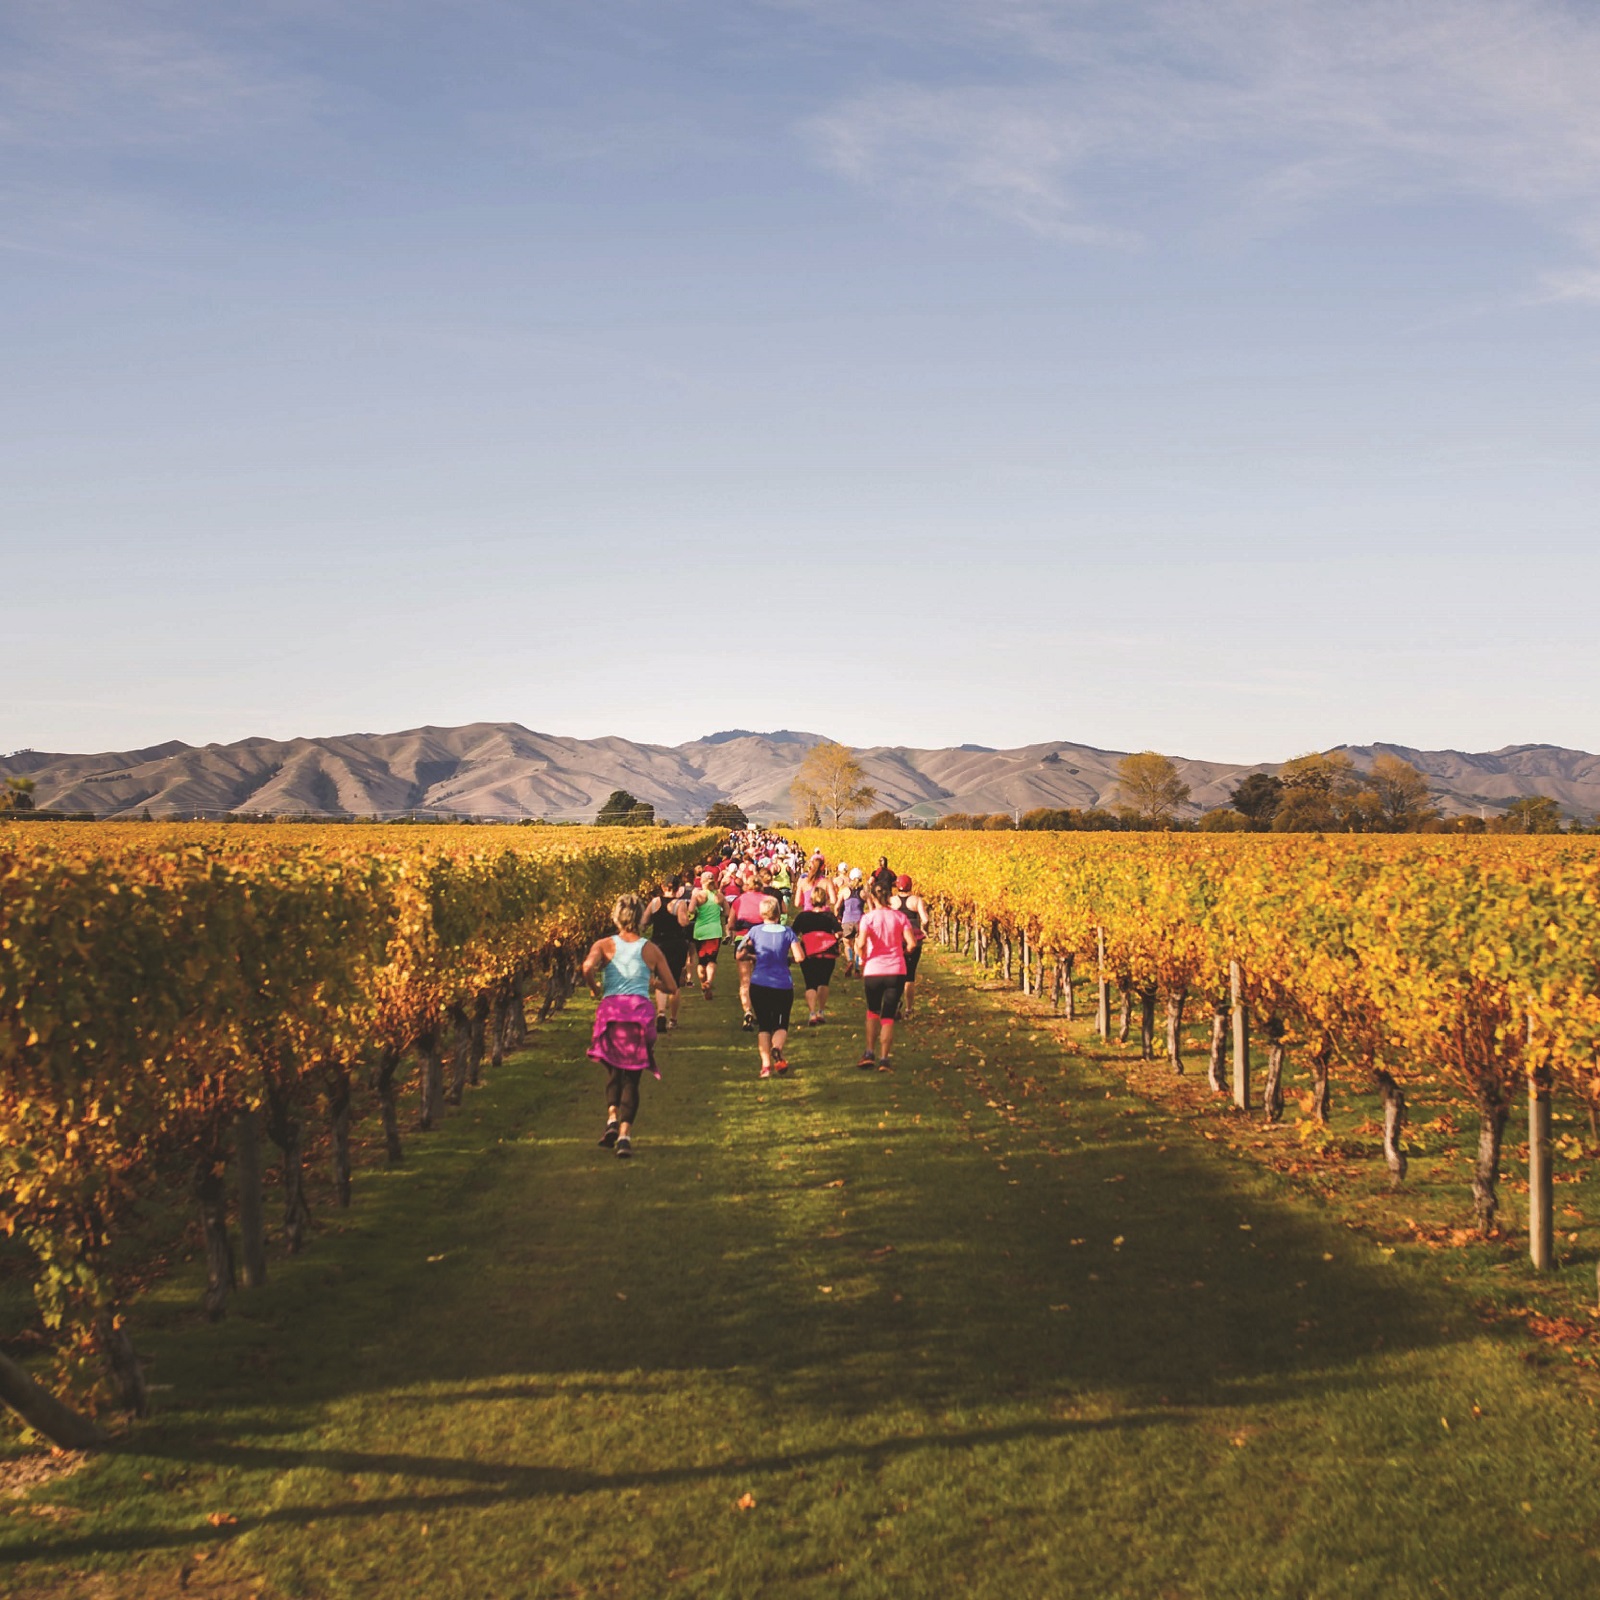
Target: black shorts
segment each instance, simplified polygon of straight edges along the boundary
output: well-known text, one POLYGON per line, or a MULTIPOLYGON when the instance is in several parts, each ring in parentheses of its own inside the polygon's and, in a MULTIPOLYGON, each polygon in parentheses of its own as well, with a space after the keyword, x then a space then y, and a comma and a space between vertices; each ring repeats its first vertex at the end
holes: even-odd
POLYGON ((793 989, 751 984, 750 988, 751 1008, 756 1020, 758 1032, 769 1034, 789 1029, 793 998, 793 989))
POLYGON ((675 978, 682 972, 689 953, 689 945, 684 942, 675 942, 671 944, 663 944, 659 941, 655 941, 660 949, 667 966, 675 978))
POLYGON ((920 941, 912 950, 907 953, 906 960, 907 970, 906 975, 907 983, 915 980, 918 966, 923 947, 920 941))
POLYGON ((896 1017, 903 995, 906 978, 902 973, 893 975, 865 978, 864 987, 867 1015, 891 1021, 896 1017))
POLYGON ((805 988, 809 990, 815 990, 829 985, 838 959, 834 956, 804 957, 800 964, 805 988))

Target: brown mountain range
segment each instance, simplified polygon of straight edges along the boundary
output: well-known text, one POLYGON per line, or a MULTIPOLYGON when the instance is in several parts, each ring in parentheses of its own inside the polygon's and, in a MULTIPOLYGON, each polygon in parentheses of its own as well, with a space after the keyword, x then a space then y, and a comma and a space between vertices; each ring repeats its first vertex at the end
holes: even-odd
MULTIPOLYGON (((24 750, 0 759, 0 777, 30 776, 40 807, 114 817, 216 816, 233 813, 392 816, 414 813, 461 814, 502 819, 590 820, 613 789, 625 788, 669 821, 697 821, 718 800, 733 800, 758 820, 789 816, 788 787, 805 752, 822 737, 811 733, 730 731, 678 746, 642 744, 616 737, 587 740, 538 734, 514 723, 480 723, 462 727, 283 741, 256 739, 194 747, 176 741, 132 752, 77 756, 24 750)), ((927 820, 951 812, 1023 811, 1040 806, 1085 808, 1114 801, 1120 752, 1057 740, 1016 749, 871 747, 856 752, 881 803, 909 819, 927 820)), ((1479 755, 1377 744, 1342 747, 1363 768, 1381 751, 1396 754, 1422 770, 1446 814, 1497 808, 1522 795, 1545 793, 1585 820, 1600 809, 1600 756, 1546 745, 1518 745, 1479 755)), ((1249 772, 1277 770, 1272 763, 1241 764, 1174 758, 1192 790, 1195 812, 1224 804, 1237 781, 1249 772)))

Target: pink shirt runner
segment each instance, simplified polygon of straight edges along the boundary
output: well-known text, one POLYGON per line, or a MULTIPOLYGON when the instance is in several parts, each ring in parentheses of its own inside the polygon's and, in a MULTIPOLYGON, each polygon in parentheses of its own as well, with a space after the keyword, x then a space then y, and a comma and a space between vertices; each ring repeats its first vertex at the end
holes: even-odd
POLYGON ((868 978, 904 975, 907 971, 904 936, 911 923, 901 912, 885 907, 868 912, 861 921, 857 948, 863 962, 863 976, 868 978))

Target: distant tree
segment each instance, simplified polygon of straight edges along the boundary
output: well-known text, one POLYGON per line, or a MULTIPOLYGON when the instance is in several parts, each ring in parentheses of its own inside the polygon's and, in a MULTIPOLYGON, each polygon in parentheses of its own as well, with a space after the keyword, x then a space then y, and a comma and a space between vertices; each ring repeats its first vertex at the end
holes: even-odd
POLYGON ((990 831, 1003 831, 1015 829, 1015 820, 1010 812, 998 812, 984 816, 979 825, 984 829, 990 831))
POLYGON ((1270 831, 1274 816, 1283 798, 1284 787, 1280 778, 1268 773, 1256 772, 1247 775, 1234 789, 1230 798, 1230 808, 1245 817, 1251 829, 1255 831, 1270 831))
POLYGON ((1393 755, 1381 753, 1376 756, 1363 786, 1373 797, 1381 831, 1396 832, 1416 831, 1439 814, 1429 795, 1426 778, 1416 767, 1393 755))
POLYGON ((865 824, 866 828, 876 830, 901 830, 904 825, 898 814, 891 810, 882 809, 869 816, 865 824))
POLYGON ((602 805, 595 819, 595 824, 599 826, 615 826, 631 825, 631 815, 641 804, 630 792, 620 789, 613 792, 602 805))
POLYGON ((1486 831, 1484 819, 1476 815, 1464 815, 1447 818, 1435 814, 1421 823, 1417 831, 1432 834, 1467 834, 1480 835, 1486 831))
POLYGON ((1170 827, 1175 820, 1180 808, 1190 801, 1190 786, 1182 779, 1174 762, 1169 758, 1152 750, 1125 756, 1118 765, 1118 811, 1130 822, 1142 827, 1156 829, 1170 827))
POLYGON ((1241 832, 1250 831, 1252 826, 1250 818, 1240 811, 1231 807, 1220 807, 1204 813, 1197 822, 1197 831, 1208 833, 1241 832))
POLYGON ((1075 814, 1071 809, 1041 807, 1028 810, 1021 815, 1019 827, 1024 830, 1061 831, 1070 830, 1076 826, 1075 814))
POLYGON ((1488 825, 1489 831, 1499 833, 1538 834, 1554 834, 1562 830, 1562 814, 1558 801, 1542 795, 1522 796, 1509 804, 1501 818, 1492 819, 1488 825))
POLYGON ((1350 820, 1349 808, 1343 804, 1354 791, 1355 767, 1350 758, 1340 750, 1325 753, 1313 752, 1295 758, 1284 765, 1278 774, 1283 787, 1282 799, 1272 818, 1271 828, 1278 833, 1340 831, 1346 829, 1350 820))
POLYGON ((0 791, 0 811, 30 812, 36 809, 34 795, 36 787, 34 780, 24 777, 9 777, 0 791))
POLYGON ((656 819, 653 805, 641 802, 636 804, 625 816, 625 825, 632 827, 650 827, 655 825, 656 819))
POLYGON ((935 828, 945 830, 970 830, 974 825, 974 819, 970 814, 959 812, 952 812, 939 817, 934 824, 935 828))
POLYGON ((741 807, 730 801, 718 801, 710 807, 705 818, 705 826, 731 830, 743 830, 749 826, 748 817, 741 807))
POLYGON ((796 810, 803 814, 813 806, 820 816, 831 817, 834 827, 845 826, 846 821, 877 798, 876 789, 864 783, 864 770, 849 750, 838 742, 826 741, 811 748, 807 753, 791 786, 791 796, 796 810))

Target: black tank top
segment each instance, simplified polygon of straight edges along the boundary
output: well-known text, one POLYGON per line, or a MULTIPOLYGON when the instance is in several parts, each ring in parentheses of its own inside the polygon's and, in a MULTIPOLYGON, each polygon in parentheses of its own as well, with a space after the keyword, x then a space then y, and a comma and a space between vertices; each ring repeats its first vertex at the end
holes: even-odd
POLYGON ((657 945, 669 948, 688 941, 689 931, 678 920, 673 908, 681 899, 680 895, 671 901, 663 900, 651 921, 651 936, 657 945))
POLYGON ((891 908, 899 910, 908 920, 916 932, 921 933, 922 929, 920 913, 911 906, 906 898, 896 894, 891 900, 891 908))

